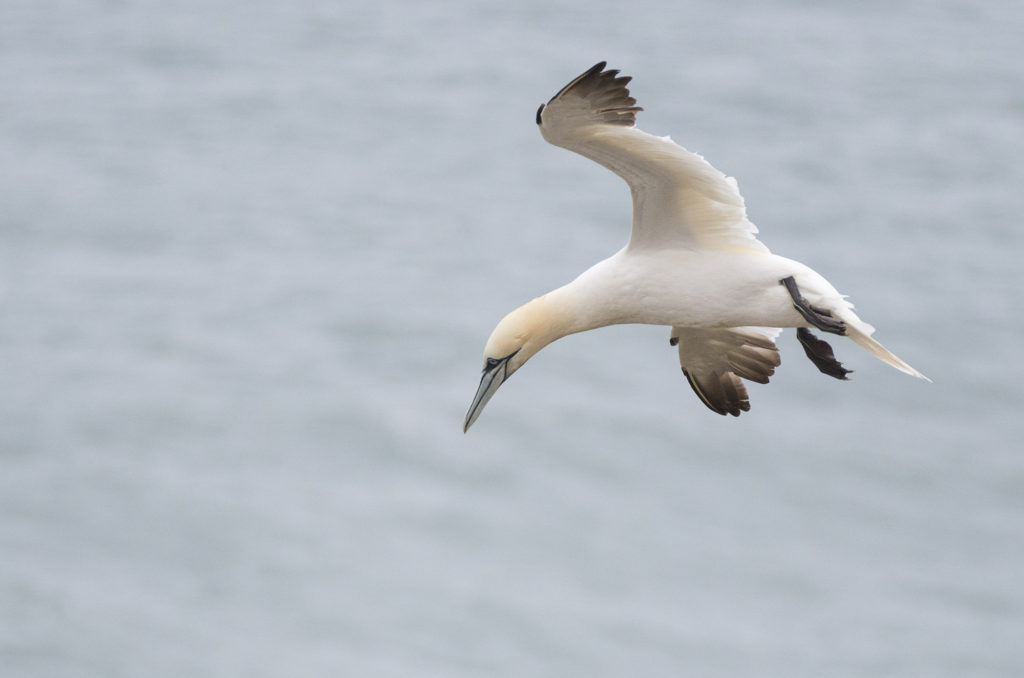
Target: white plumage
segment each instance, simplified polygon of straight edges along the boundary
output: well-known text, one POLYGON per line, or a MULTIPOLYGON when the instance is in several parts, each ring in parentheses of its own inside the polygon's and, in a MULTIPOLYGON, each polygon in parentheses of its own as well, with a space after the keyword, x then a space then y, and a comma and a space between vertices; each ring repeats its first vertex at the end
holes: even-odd
POLYGON ((738 415, 750 407, 743 379, 766 383, 780 361, 774 340, 784 327, 795 327, 807 355, 823 373, 843 380, 848 372, 834 357, 830 346, 806 328, 813 327, 849 337, 883 361, 908 374, 927 379, 872 338, 873 328, 858 318, 851 305, 823 277, 801 263, 772 254, 757 238, 757 228, 748 219, 736 180, 721 173, 700 156, 681 147, 667 137, 655 137, 634 127, 638 108, 625 85, 631 80, 601 62, 570 82, 537 112, 537 122, 545 140, 594 160, 621 176, 630 187, 633 203, 632 231, 627 247, 588 269, 573 281, 512 311, 498 324, 487 343, 481 383, 464 422, 466 431, 501 384, 543 346, 569 334, 614 324, 637 323, 671 326, 670 343, 677 344, 682 370, 701 401, 716 413, 738 415))

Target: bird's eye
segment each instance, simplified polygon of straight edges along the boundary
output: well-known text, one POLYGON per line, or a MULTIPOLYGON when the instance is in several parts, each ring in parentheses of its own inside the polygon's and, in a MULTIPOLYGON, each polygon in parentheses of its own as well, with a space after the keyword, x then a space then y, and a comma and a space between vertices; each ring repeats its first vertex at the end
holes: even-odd
POLYGON ((486 369, 492 369, 500 363, 500 360, 492 357, 493 358, 487 358, 486 363, 486 369))

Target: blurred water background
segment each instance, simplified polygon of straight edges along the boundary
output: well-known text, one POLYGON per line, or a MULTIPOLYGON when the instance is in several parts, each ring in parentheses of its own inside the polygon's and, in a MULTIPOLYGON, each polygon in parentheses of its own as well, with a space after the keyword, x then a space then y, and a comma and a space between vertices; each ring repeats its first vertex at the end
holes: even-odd
POLYGON ((7 1, 0 5, 0 658, 3 676, 917 676, 928 678, 1024 675, 1024 474, 1020 283, 1024 202, 1024 4, 1014 1, 770 2, 480 2, 7 1), (847 293, 887 347, 936 380, 930 385, 895 372, 845 340, 832 343, 854 376, 847 384, 820 375, 789 333, 782 338, 783 364, 770 386, 751 386, 752 411, 739 419, 714 416, 688 390, 664 327, 617 327, 568 338, 547 348, 500 391, 468 436, 460 432, 491 327, 514 306, 567 281, 626 242, 630 212, 627 187, 604 169, 540 139, 533 112, 569 79, 602 58, 633 76, 643 130, 672 137, 739 180, 752 218, 772 251, 807 262, 847 293))

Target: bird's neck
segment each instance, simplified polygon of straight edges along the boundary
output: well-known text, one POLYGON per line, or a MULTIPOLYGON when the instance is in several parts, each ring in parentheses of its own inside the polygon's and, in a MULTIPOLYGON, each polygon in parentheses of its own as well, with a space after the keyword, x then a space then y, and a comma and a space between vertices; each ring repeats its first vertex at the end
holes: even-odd
POLYGON ((568 335, 596 328, 607 323, 595 322, 586 310, 586 305, 581 303, 575 281, 534 299, 521 307, 519 311, 532 329, 531 343, 539 350, 544 346, 568 335))

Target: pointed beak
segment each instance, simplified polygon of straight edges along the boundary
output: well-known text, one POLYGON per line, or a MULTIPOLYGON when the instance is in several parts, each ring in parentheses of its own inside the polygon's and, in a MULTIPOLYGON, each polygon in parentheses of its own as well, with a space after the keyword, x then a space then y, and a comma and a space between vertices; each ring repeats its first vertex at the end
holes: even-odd
POLYGON ((468 431, 469 427, 474 423, 483 410, 486 404, 508 377, 508 363, 513 354, 505 358, 485 366, 478 389, 466 415, 464 425, 464 433, 468 431))

